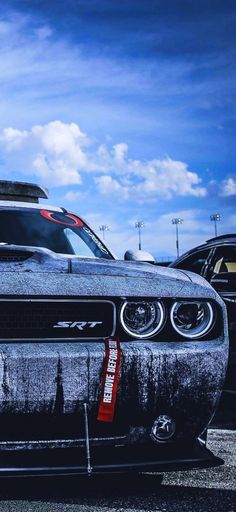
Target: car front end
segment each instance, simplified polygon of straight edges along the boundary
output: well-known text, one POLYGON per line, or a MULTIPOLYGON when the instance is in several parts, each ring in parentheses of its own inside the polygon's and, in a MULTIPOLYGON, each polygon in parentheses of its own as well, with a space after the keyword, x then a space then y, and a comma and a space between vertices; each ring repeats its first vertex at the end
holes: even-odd
POLYGON ((63 209, 37 204, 37 195, 45 198, 46 192, 33 185, 0 182, 0 386, 0 476, 51 474, 68 474, 152 470, 167 470, 211 466, 223 463, 206 448, 206 429, 217 407, 224 381, 228 355, 228 337, 225 305, 210 285, 199 276, 186 272, 140 263, 117 261, 85 222, 77 216, 63 209))
POLYGON ((222 389, 227 361, 228 342, 225 307, 220 298, 204 280, 197 282, 178 271, 137 264, 114 261, 67 258, 53 254, 47 249, 0 247, 1 282, 0 311, 0 368, 2 384, 0 398, 0 474, 54 474, 155 469, 166 470, 213 465, 220 463, 205 447, 204 433, 215 411, 222 389), (113 422, 97 421, 102 389, 106 344, 106 339, 119 340, 121 354, 116 401, 113 422), (193 329, 182 321, 186 316, 187 322, 195 321, 193 329), (193 320, 193 313, 200 318, 205 314, 205 320, 193 320), (10 251, 15 258, 9 262, 10 251))

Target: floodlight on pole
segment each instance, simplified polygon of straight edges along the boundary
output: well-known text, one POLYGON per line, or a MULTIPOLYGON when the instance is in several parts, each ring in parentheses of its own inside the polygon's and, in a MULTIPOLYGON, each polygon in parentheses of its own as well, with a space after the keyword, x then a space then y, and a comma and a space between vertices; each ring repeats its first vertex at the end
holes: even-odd
POLYGON ((173 219, 172 220, 172 224, 175 225, 176 229, 176 243, 177 259, 179 256, 179 235, 178 226, 183 223, 183 219, 179 218, 175 218, 173 219))
POLYGON ((217 222, 220 221, 221 221, 222 217, 220 214, 217 213, 215 214, 210 215, 210 219, 213 223, 214 221, 214 229, 215 237, 217 237, 217 222))
POLYGON ((109 231, 109 226, 107 225, 101 225, 100 224, 99 229, 102 233, 102 237, 104 241, 105 239, 105 232, 108 231, 109 231))
POLYGON ((142 221, 137 221, 136 223, 135 221, 135 226, 138 230, 139 238, 139 250, 141 250, 141 230, 144 226, 144 222, 142 221))

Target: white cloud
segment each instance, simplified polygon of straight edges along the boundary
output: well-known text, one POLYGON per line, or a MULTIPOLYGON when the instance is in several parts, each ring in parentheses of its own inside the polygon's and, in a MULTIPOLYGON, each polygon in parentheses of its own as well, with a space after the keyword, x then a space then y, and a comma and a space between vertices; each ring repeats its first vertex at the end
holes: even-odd
POLYGON ((118 194, 123 199, 128 199, 129 195, 129 191, 127 187, 122 186, 116 179, 114 179, 109 175, 106 175, 95 178, 95 182, 97 186, 99 193, 110 196, 111 198, 115 193, 116 197, 118 194))
POLYGON ((167 158, 161 160, 157 159, 146 161, 142 161, 128 158, 127 154, 128 150, 127 144, 123 143, 114 146, 110 153, 107 146, 104 144, 98 148, 96 162, 93 167, 110 173, 96 180, 99 191, 104 194, 109 194, 113 191, 118 193, 120 198, 126 199, 130 197, 139 201, 160 197, 163 199, 169 199, 175 195, 182 196, 206 197, 207 193, 206 188, 201 186, 201 179, 197 173, 189 170, 186 163, 167 158), (114 181, 112 174, 118 176, 114 181))
POLYGON ((222 184, 221 196, 226 197, 236 195, 236 179, 229 177, 229 178, 223 181, 222 184))
MULTIPOLYGON (((168 158, 161 160, 154 160, 146 164, 142 170, 141 175, 145 175, 144 181, 136 187, 136 192, 139 194, 143 194, 149 196, 158 196, 164 199, 170 199, 173 195, 202 197, 206 196, 207 192, 205 188, 200 186, 201 180, 197 173, 190 171, 186 163, 180 161, 176 161, 170 158, 168 158)), ((138 166, 136 166, 136 172, 138 172, 138 166)))
MULTIPOLYGON (((45 125, 39 125, 33 126, 32 130, 32 134, 40 141, 45 149, 46 150, 53 153, 57 155, 68 154, 77 162, 79 160, 80 161, 82 157, 81 147, 87 146, 90 142, 86 134, 82 132, 79 126, 75 123, 67 124, 57 120, 49 123, 45 125)), ((83 165, 85 161, 82 158, 82 165, 83 165)))
POLYGON ((128 151, 128 145, 125 143, 120 143, 113 146, 114 156, 114 157, 118 164, 122 164, 124 162, 126 155, 128 151))
POLYGON ((61 186, 71 184, 80 184, 82 180, 79 172, 89 166, 84 148, 91 144, 86 134, 81 131, 79 126, 75 123, 67 124, 57 120, 44 125, 34 125, 30 131, 7 128, 3 130, 0 136, 0 142, 3 149, 5 148, 9 156, 6 155, 6 160, 9 160, 9 165, 18 160, 20 154, 20 160, 23 164, 22 173, 31 174, 38 177, 48 185, 53 186, 61 186))
POLYGON ((11 151, 16 149, 22 147, 22 145, 27 138, 28 137, 28 133, 25 129, 23 131, 9 127, 4 129, 0 137, 0 142, 2 142, 5 146, 6 150, 10 152, 11 151))
POLYGON ((69 191, 65 194, 64 199, 68 200, 69 201, 73 201, 71 202, 79 200, 82 196, 82 195, 79 191, 75 191, 71 190, 72 191, 69 191))
POLYGON ((122 200, 130 199, 134 201, 144 202, 158 198, 169 199, 175 196, 187 196, 204 197, 207 193, 205 188, 201 186, 201 179, 197 173, 189 170, 186 163, 169 158, 144 161, 128 158, 128 145, 124 142, 116 144, 110 149, 104 143, 97 148, 92 146, 92 141, 80 128, 78 124, 74 123, 68 124, 58 120, 42 125, 35 125, 28 131, 9 127, 4 129, 0 135, 0 142, 8 166, 13 166, 21 164, 23 173, 38 177, 48 186, 61 186, 82 183, 81 174, 96 173, 93 179, 99 193, 112 197, 114 196, 122 200))
POLYGON ((67 159, 53 158, 49 158, 44 154, 39 153, 33 161, 32 163, 32 167, 34 171, 33 174, 37 175, 42 180, 46 183, 55 186, 60 186, 67 185, 72 183, 77 184, 81 184, 81 177, 76 168, 73 167, 67 159))

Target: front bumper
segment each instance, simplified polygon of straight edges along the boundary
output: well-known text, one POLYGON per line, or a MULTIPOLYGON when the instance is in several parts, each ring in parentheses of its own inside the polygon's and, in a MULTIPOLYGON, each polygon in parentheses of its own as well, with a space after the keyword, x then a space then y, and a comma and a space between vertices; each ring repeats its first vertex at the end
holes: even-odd
POLYGON ((0 388, 0 476, 29 475, 85 474, 89 472, 88 455, 84 425, 84 404, 88 404, 89 440, 91 451, 91 465, 93 473, 149 470, 164 471, 219 465, 223 462, 214 456, 199 439, 214 414, 222 389, 227 359, 227 338, 208 342, 199 341, 186 343, 130 342, 122 343, 122 360, 114 421, 108 426, 97 421, 97 415, 104 355, 104 344, 92 342, 42 344, 38 343, 0 344, 0 377, 2 384, 0 388), (171 442, 157 444, 150 440, 150 432, 153 424, 159 414, 166 414, 175 420, 176 432, 171 442))
POLYGON ((223 464, 222 459, 216 457, 209 451, 201 440, 198 439, 191 443, 176 444, 161 446, 145 445, 141 447, 129 446, 131 447, 111 447, 107 448, 101 447, 92 449, 91 454, 91 466, 89 469, 86 454, 86 447, 78 449, 69 449, 42 450, 31 452, 26 451, 2 453, 0 460, 0 477, 31 476, 49 475, 47 476, 85 474, 89 475, 103 473, 117 473, 133 471, 137 472, 150 471, 165 471, 185 470, 217 466, 223 464))

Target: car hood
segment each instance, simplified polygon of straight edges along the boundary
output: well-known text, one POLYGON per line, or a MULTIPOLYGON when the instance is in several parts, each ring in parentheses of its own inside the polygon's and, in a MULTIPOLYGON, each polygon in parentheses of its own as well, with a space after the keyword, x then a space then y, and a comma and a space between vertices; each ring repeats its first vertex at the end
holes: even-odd
MULTIPOLYGON (((199 293, 202 297, 202 282, 197 284, 187 273, 175 269, 155 266, 147 263, 113 260, 82 258, 57 254, 43 248, 16 246, 0 246, 0 275, 1 289, 0 294, 23 295, 86 296, 172 296, 179 295, 180 291, 189 296, 191 287, 195 289, 195 296, 199 293)), ((208 284, 203 280, 203 287, 208 284)))

